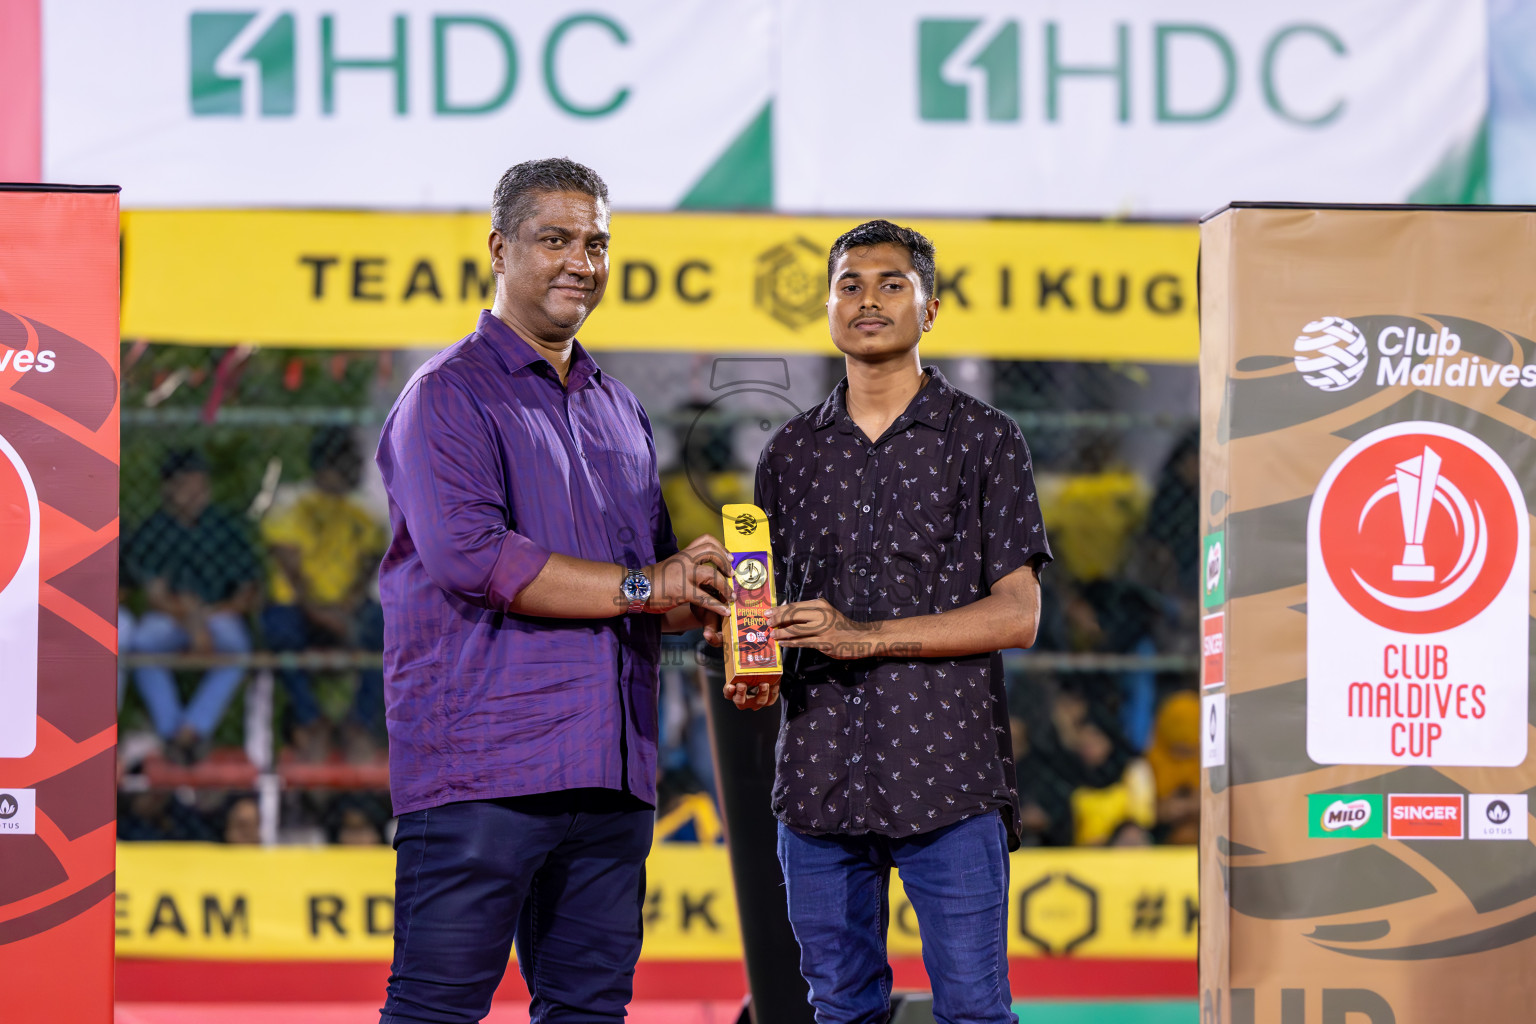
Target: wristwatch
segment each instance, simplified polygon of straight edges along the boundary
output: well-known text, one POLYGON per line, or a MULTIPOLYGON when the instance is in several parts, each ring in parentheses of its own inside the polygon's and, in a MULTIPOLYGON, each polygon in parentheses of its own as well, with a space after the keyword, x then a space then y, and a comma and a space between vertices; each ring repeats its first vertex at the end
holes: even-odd
POLYGON ((624 598, 629 602, 627 611, 631 614, 643 611, 652 593, 651 584, 642 571, 637 569, 629 569, 621 585, 621 592, 624 598))

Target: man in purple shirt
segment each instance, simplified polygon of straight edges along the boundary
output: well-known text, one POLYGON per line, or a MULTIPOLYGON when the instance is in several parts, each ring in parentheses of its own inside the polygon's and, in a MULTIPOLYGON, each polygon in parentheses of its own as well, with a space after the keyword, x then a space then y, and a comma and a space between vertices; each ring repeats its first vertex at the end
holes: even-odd
POLYGON ((605 373, 573 338, 602 297, 608 276, 609 216, 606 185, 594 171, 567 159, 521 163, 504 174, 493 195, 490 250, 497 281, 496 301, 469 336, 430 359, 406 386, 384 426, 377 458, 390 499, 393 540, 380 569, 392 797, 398 818, 394 961, 381 1022, 480 1022, 504 973, 514 939, 536 1022, 623 1020, 640 949, 645 857, 651 845, 658 733, 657 688, 660 633, 717 624, 730 559, 717 539, 705 536, 679 553, 661 495, 650 423, 632 392, 605 373))

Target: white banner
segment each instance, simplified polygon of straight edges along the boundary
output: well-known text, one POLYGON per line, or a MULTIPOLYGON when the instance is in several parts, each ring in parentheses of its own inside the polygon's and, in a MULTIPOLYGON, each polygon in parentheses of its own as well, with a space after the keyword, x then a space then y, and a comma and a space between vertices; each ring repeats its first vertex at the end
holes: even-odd
POLYGON ((1487 106, 1486 5, 1466 0, 1296 0, 1283 4, 1236 4, 1220 0, 1101 0, 1090 5, 1072 0, 973 0, 958 6, 930 0, 889 0, 873 18, 865 5, 783 0, 774 175, 778 206, 798 211, 976 215, 1040 214, 1193 216, 1235 200, 1328 202, 1477 201, 1486 190, 1480 131, 1487 106))
POLYGON ((44 181, 121 183, 124 207, 311 205, 366 207, 483 208, 501 171, 521 160, 563 154, 589 164, 606 177, 616 206, 632 209, 676 207, 739 136, 765 118, 771 79, 772 5, 750 0, 551 0, 547 3, 337 0, 107 2, 103 0, 44 0, 44 181))

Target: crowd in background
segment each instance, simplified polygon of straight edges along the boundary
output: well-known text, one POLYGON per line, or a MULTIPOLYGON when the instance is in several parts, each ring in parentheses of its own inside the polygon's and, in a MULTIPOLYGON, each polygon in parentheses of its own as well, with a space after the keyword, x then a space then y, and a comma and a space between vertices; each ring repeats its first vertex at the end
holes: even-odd
MULTIPOLYGON (((211 784, 169 789, 146 783, 156 762, 194 770, 222 754, 236 757, 246 738, 239 694, 250 673, 244 654, 343 651, 374 655, 362 668, 316 670, 279 659, 273 725, 279 763, 380 765, 386 749, 381 672, 382 620, 375 588, 378 562, 388 542, 384 510, 369 492, 371 426, 325 424, 281 429, 288 462, 276 475, 257 443, 220 447, 215 458, 199 446, 147 442, 137 463, 125 458, 124 494, 132 487, 142 507, 126 511, 121 558, 120 650, 138 658, 118 677, 122 719, 120 837, 257 842, 259 803, 255 793, 211 784)), ((1198 646, 1198 437, 1187 417, 1139 432, 1112 417, 1167 387, 1118 369, 1071 364, 998 364, 991 401, 1019 417, 1034 454, 1037 485, 1055 559, 1042 573, 1042 620, 1033 649, 1003 652, 1026 845, 1129 845, 1194 842, 1198 833, 1199 707, 1193 665, 1198 646), (1062 655, 1119 655, 1114 670, 1062 655), (1173 671, 1152 656, 1185 655, 1173 671)), ((742 435, 767 436, 768 421, 700 400, 671 402, 638 386, 657 428, 663 491, 680 543, 719 529, 720 504, 752 500, 753 454, 742 435)), ((659 838, 719 839, 715 786, 696 656, 697 636, 667 637, 662 672, 659 838)), ((379 789, 315 789, 283 793, 284 840, 382 844, 392 833, 388 793, 379 789)), ((387 405, 398 380, 358 400, 387 405)), ((141 382, 147 392, 164 387, 164 373, 141 382)), ((302 378, 289 361, 280 378, 288 383, 302 378)))

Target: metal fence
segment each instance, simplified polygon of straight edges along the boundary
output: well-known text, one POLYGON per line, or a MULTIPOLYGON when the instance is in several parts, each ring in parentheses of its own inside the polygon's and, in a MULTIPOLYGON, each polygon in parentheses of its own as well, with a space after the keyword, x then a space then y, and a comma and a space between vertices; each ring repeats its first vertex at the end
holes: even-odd
MULTIPOLYGON (((274 836, 278 779, 287 787, 281 815, 320 832, 323 815, 303 805, 305 788, 376 785, 381 736, 379 707, 358 691, 376 685, 378 637, 366 622, 376 599, 369 586, 387 530, 386 504, 371 458, 384 417, 403 384, 429 353, 197 348, 136 344, 123 347, 122 555, 125 640, 125 736, 160 735, 159 778, 131 773, 129 788, 151 789, 206 761, 209 748, 242 747, 263 783, 268 839, 274 836), (178 586, 200 593, 190 612, 152 591, 169 570, 183 574, 178 586), (338 760, 361 767, 356 777, 299 767, 338 760), (171 670, 182 719, 165 710, 164 675, 171 670), (327 579, 302 595, 295 587, 312 562, 327 579), (308 696, 288 685, 294 673, 309 679, 308 696), (185 619, 180 636, 165 622, 185 619)), ((1193 685, 1198 649, 1198 460, 1195 369, 1189 366, 1007 361, 940 357, 936 361, 951 382, 1004 410, 1019 423, 1030 446, 1055 562, 1043 575, 1043 618, 1037 647, 1005 656, 1018 738, 1060 730, 1061 703, 1082 700, 1131 756, 1148 745, 1161 696, 1193 685)), ((636 392, 653 422, 666 497, 681 540, 718 527, 718 503, 749 499, 760 447, 786 418, 821 402, 843 373, 841 359, 636 352, 598 353, 600 364, 636 392)))

